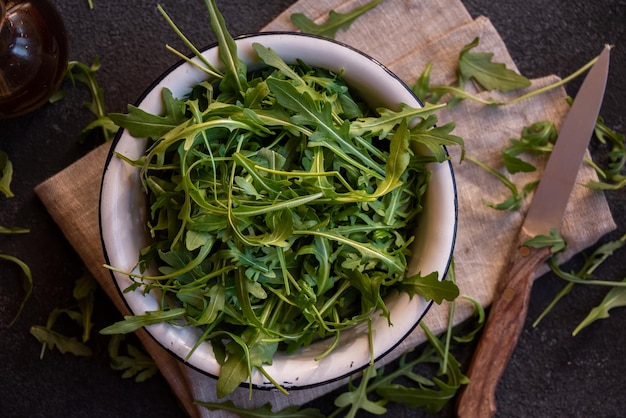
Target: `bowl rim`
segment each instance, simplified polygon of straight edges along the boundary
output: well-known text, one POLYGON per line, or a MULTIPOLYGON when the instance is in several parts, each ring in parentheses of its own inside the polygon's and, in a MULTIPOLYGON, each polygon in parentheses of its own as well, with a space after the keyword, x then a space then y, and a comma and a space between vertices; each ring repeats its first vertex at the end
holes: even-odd
MULTIPOLYGON (((264 31, 244 34, 234 37, 235 42, 252 38, 260 38, 279 35, 311 38, 337 45, 357 53, 378 66, 410 93, 420 106, 424 106, 423 102, 415 95, 407 84, 378 60, 358 49, 340 41, 317 35, 291 31, 264 31)), ((105 162, 101 180, 98 207, 98 217, 99 233, 105 262, 109 265, 111 260, 105 243, 102 204, 106 177, 117 146, 126 130, 120 128, 111 143, 105 162)), ((447 275, 452 261, 458 230, 458 216, 459 210, 457 185, 451 160, 440 163, 448 166, 453 194, 454 220, 450 241, 450 247, 446 253, 447 261, 439 279, 443 280, 447 275)), ((165 70, 146 87, 134 103, 138 107, 154 89, 167 77, 173 72, 187 63, 185 59, 180 59, 165 70)), ((344 374, 318 382, 300 385, 283 385, 287 390, 303 390, 322 386, 342 380, 368 367, 369 363, 352 368, 344 374)), ((218 376, 195 365, 188 362, 157 338, 149 327, 142 327, 147 335, 176 360, 206 376, 217 379, 218 376)), ((425 301, 426 306, 418 318, 402 337, 397 339, 392 346, 375 357, 375 362, 379 361, 397 348, 415 329, 421 322, 432 306, 433 300, 425 301)), ((129 312, 134 313, 113 271, 109 269, 109 274, 114 283, 119 295, 129 312)), ((256 390, 271 391, 276 389, 273 385, 258 384, 245 381, 239 385, 246 388, 251 386, 256 390)), ((219 43, 215 42, 198 49, 201 54, 218 47, 219 43)), ((186 58, 192 58, 196 56, 191 53, 186 58)), ((443 146, 445 153, 449 155, 447 149, 443 146)), ((262 44, 262 39, 258 42, 262 44)))

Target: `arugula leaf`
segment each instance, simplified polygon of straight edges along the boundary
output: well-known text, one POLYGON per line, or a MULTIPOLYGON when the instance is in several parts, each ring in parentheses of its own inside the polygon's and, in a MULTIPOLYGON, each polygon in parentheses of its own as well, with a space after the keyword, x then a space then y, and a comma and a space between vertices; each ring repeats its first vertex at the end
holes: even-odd
POLYGON ((481 304, 477 300, 470 297, 466 295, 461 295, 462 298, 470 301, 474 307, 474 315, 477 319, 476 320, 476 326, 464 335, 458 336, 453 337, 455 341, 463 343, 467 343, 472 341, 473 339, 483 327, 486 317, 484 309, 481 304))
POLYGON ((459 295, 459 288, 454 282, 447 280, 439 280, 437 272, 433 272, 424 276, 419 273, 404 279, 400 287, 411 296, 418 294, 425 298, 427 300, 432 300, 438 304, 442 304, 443 300, 452 301, 456 299, 459 295))
POLYGON ((289 78, 296 81, 302 85, 306 85, 306 83, 291 67, 287 65, 284 61, 276 52, 269 48, 267 48, 262 45, 258 43, 253 43, 252 47, 265 64, 269 66, 277 69, 289 78))
POLYGON ((57 348, 62 353, 70 353, 76 356, 92 356, 92 350, 84 344, 80 342, 74 337, 67 337, 49 328, 38 325, 35 325, 30 328, 30 333, 42 344, 45 349, 46 345, 50 349, 57 348))
POLYGON ((597 182, 592 180, 585 184, 586 187, 596 190, 601 190, 614 191, 622 189, 626 186, 626 176, 620 175, 614 175, 612 183, 600 181, 597 182))
POLYGON ((408 387, 398 384, 393 384, 382 386, 377 389, 377 393, 388 401, 404 404, 411 408, 421 408, 428 414, 435 414, 440 411, 453 399, 457 392, 458 387, 447 384, 439 379, 435 378, 433 380, 438 389, 431 389, 423 386, 417 387, 408 387))
POLYGON ((382 169, 366 153, 359 151, 349 139, 346 130, 335 126, 333 121, 330 104, 326 103, 319 107, 307 93, 301 94, 291 83, 273 78, 269 78, 267 82, 270 89, 276 96, 277 101, 286 108, 296 113, 292 118, 295 124, 310 125, 316 129, 316 134, 311 135, 309 146, 322 146, 327 147, 336 153, 336 155, 365 172, 382 178, 382 169), (352 158, 356 157, 359 161, 352 158))
POLYGON ((93 325, 92 320, 94 304, 94 293, 98 286, 96 279, 90 274, 85 274, 76 281, 73 291, 73 297, 77 302, 79 310, 81 313, 81 317, 83 332, 82 341, 85 342, 89 339, 93 325))
POLYGON ((94 301, 94 292, 98 286, 96 280, 89 274, 85 274, 76 281, 73 291, 73 296, 78 306, 64 309, 58 308, 53 309, 48 316, 45 326, 36 325, 31 328, 31 334, 37 338, 42 344, 41 355, 42 359, 46 348, 53 349, 57 347, 63 352, 71 352, 77 355, 91 355, 91 350, 84 344, 89 340, 91 331, 93 325, 92 320, 94 301), (79 343, 75 337, 70 337, 63 335, 52 329, 58 319, 62 315, 66 315, 82 328, 82 343, 79 343))
POLYGON ((556 228, 550 228, 550 235, 539 235, 528 240, 523 243, 523 245, 533 248, 539 248, 550 247, 550 253, 555 254, 564 251, 566 248, 566 242, 561 236, 559 232, 556 228))
POLYGON ((223 93, 229 92, 236 97, 243 97, 247 87, 247 66, 237 55, 237 47, 232 37, 227 30, 225 21, 217 7, 214 0, 204 0, 209 12, 211 27, 218 40, 218 51, 220 60, 225 66, 224 76, 220 83, 220 88, 223 93))
POLYGON ((512 70, 506 68, 505 64, 492 62, 493 53, 475 53, 470 51, 479 44, 479 39, 477 36, 473 41, 463 47, 459 55, 459 77, 461 82, 465 83, 472 79, 476 80, 482 87, 489 91, 494 90, 498 90, 505 92, 530 86, 530 80, 512 70))
POLYGON ((368 382, 378 374, 374 365, 369 365, 364 371, 359 385, 356 391, 352 389, 339 395, 334 402, 337 407, 345 407, 350 406, 350 411, 344 416, 349 417, 355 417, 358 410, 362 409, 372 414, 381 415, 386 413, 387 409, 382 405, 385 403, 380 401, 376 402, 369 400, 367 394, 368 382))
POLYGON ((179 101, 175 99, 169 89, 165 88, 162 91, 162 96, 165 112, 164 116, 153 115, 133 105, 128 105, 128 114, 123 114, 113 113, 109 114, 110 119, 116 124, 121 127, 127 129, 132 136, 140 138, 146 137, 151 138, 160 138, 173 129, 185 122, 184 110, 179 101))
POLYGON ((16 257, 0 253, 0 260, 5 260, 11 262, 15 264, 20 268, 22 272, 24 277, 22 282, 25 293, 17 313, 9 324, 9 328, 13 325, 18 318, 31 295, 33 290, 33 279, 31 271, 28 265, 16 257))
POLYGON ((576 283, 584 284, 593 277, 594 271, 608 259, 618 250, 626 244, 626 234, 619 239, 607 242, 596 249, 589 255, 583 254, 585 261, 582 267, 576 272, 567 273, 562 270, 555 261, 549 260, 549 265, 551 269, 556 275, 569 281, 565 287, 558 293, 533 323, 533 327, 536 327, 539 323, 554 307, 557 303, 571 291, 576 283))
POLYGON ((626 186, 626 176, 622 174, 623 169, 626 162, 626 146, 625 135, 614 131, 608 128, 601 117, 598 117, 594 131, 594 135, 601 144, 611 147, 607 154, 608 158, 607 168, 603 169, 590 160, 585 161, 592 166, 598 174, 600 181, 594 181, 590 180, 585 186, 597 190, 618 190, 626 186))
POLYGON ((526 184, 520 192, 515 184, 504 175, 491 167, 472 157, 466 157, 466 159, 472 162, 493 175, 504 184, 503 185, 511 191, 511 195, 503 201, 497 204, 483 199, 484 204, 496 210, 516 210, 520 208, 524 200, 534 189, 538 183, 538 181, 534 181, 526 184))
POLYGON ((29 233, 30 229, 19 227, 10 227, 12 228, 0 226, 0 234, 10 235, 21 234, 29 233))
POLYGON ((81 142, 85 140, 89 133, 97 128, 101 131, 104 141, 108 141, 112 139, 118 130, 118 126, 114 124, 105 111, 105 103, 103 90, 99 85, 96 78, 96 73, 100 68, 100 64, 99 57, 95 55, 93 63, 89 66, 83 63, 76 61, 72 61, 68 63, 67 76, 74 86, 77 80, 86 86, 91 94, 91 101, 83 104, 98 118, 81 131, 78 138, 81 142))
POLYGON ((108 335, 115 334, 125 334, 133 332, 142 327, 166 321, 172 321, 183 317, 186 309, 180 308, 175 308, 166 310, 146 312, 144 315, 125 316, 123 321, 120 321, 101 330, 100 329, 100 334, 108 335))
POLYGON ((157 374, 159 370, 154 360, 149 356, 130 344, 126 346, 128 356, 120 355, 120 343, 124 340, 124 336, 120 334, 116 334, 111 337, 108 346, 108 353, 111 360, 111 366, 114 370, 123 371, 122 378, 129 378, 134 377, 136 382, 142 382, 157 374))
POLYGON ((402 185, 402 178, 410 162, 409 143, 409 133, 406 119, 403 119, 390 140, 390 149, 388 158, 385 167, 385 179, 379 183, 373 195, 375 197, 380 197, 390 192, 394 189, 402 185))
POLYGON ((431 89, 430 82, 430 78, 432 70, 433 62, 429 61, 424 71, 420 74, 411 88, 412 91, 419 100, 423 103, 429 103, 434 104, 438 102, 440 98, 439 96, 434 96, 431 89))
MULTIPOLYGON (((350 135, 354 136, 375 135, 382 137, 386 137, 403 121, 412 121, 417 118, 425 118, 429 116, 434 112, 445 107, 445 104, 439 104, 435 105, 428 103, 423 107, 414 108, 405 104, 400 104, 400 111, 395 111, 388 109, 377 109, 377 117, 360 118, 350 124, 350 135)), ((429 125, 434 125, 434 122, 429 125)))
POLYGON ((14 195, 11 190, 11 185, 13 173, 13 166, 6 152, 0 150, 0 190, 7 198, 14 197, 14 195))
MULTIPOLYGON (((599 305, 593 308, 585 319, 577 326, 572 335, 576 336, 581 330, 598 320, 608 318, 610 309, 626 306, 626 287, 615 287, 609 291, 599 305)), ((621 282, 626 284, 626 278, 621 282)))
POLYGON ((529 172, 537 170, 533 165, 519 158, 518 155, 524 153, 530 153, 534 155, 549 153, 551 152, 558 135, 554 123, 547 121, 542 121, 523 128, 520 139, 510 139, 511 145, 502 149, 506 169, 509 173, 514 174, 518 172, 529 172))
MULTIPOLYGON (((410 129, 412 148, 416 144, 420 144, 426 147, 433 157, 436 162, 442 162, 449 158, 444 147, 447 146, 457 146, 461 147, 461 162, 465 157, 464 140, 460 137, 450 133, 455 127, 455 123, 451 122, 441 126, 436 126, 437 118, 435 115, 431 115, 410 129)), ((414 153, 419 154, 419 150, 414 149, 414 153)))
POLYGON ((327 21, 322 24, 317 24, 300 12, 292 14, 290 18, 292 23, 303 32, 331 38, 335 37, 338 30, 343 29, 348 29, 353 22, 361 15, 378 5, 383 0, 374 0, 347 13, 339 13, 331 10, 327 21))

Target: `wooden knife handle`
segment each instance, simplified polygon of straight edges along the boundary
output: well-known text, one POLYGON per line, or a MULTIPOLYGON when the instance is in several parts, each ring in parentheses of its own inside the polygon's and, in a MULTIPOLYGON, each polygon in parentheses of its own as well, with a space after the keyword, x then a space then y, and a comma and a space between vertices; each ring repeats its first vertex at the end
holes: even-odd
POLYGON ((535 249, 521 245, 530 238, 526 233, 521 233, 516 252, 511 258, 507 276, 500 283, 495 295, 491 309, 480 340, 469 368, 468 375, 470 382, 461 392, 457 404, 457 417, 479 418, 492 417, 496 411, 495 393, 498 382, 507 365, 524 325, 531 291, 534 274, 538 266, 547 260, 550 255, 550 247, 535 249))

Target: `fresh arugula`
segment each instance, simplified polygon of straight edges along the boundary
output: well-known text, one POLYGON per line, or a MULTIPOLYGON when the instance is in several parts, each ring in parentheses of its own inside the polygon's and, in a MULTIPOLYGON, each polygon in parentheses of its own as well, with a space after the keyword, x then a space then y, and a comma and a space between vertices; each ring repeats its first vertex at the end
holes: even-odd
POLYGON ((455 341, 461 343, 469 343, 480 330, 484 322, 484 311, 478 302, 473 301, 476 311, 474 316, 454 330, 451 325, 441 339, 436 337, 425 325, 421 324, 427 337, 427 342, 421 347, 419 352, 415 349, 405 351, 394 364, 378 368, 371 365, 364 370, 356 385, 351 380, 344 392, 338 395, 335 401, 335 409, 326 414, 317 408, 308 406, 298 407, 292 406, 279 411, 272 411, 270 403, 255 409, 249 409, 236 406, 232 401, 216 402, 195 402, 199 405, 212 411, 223 410, 231 412, 243 417, 285 416, 302 417, 355 417, 362 411, 376 415, 386 414, 387 410, 386 405, 392 402, 405 404, 410 408, 421 409, 429 414, 438 413, 453 399, 459 389, 469 381, 463 373, 460 362, 450 353, 450 347, 446 342, 450 334, 455 341), (453 335, 464 331, 469 327, 470 331, 463 335, 453 335))
POLYGON ((313 34, 329 38, 334 39, 338 30, 343 29, 348 29, 353 22, 359 17, 379 4, 383 0, 374 0, 346 13, 339 13, 333 10, 330 11, 327 21, 321 24, 317 24, 302 13, 295 13, 290 16, 291 23, 298 28, 304 33, 313 34))
POLYGON ((68 308, 55 308, 49 315, 45 325, 35 325, 31 327, 30 332, 42 345, 41 355, 42 359, 46 348, 50 350, 57 348, 63 353, 69 352, 77 356, 91 356, 91 349, 85 343, 89 340, 91 331, 93 325, 92 320, 94 300, 94 292, 98 287, 95 279, 90 274, 85 274, 76 280, 73 291, 73 297, 76 305, 68 308), (69 337, 58 332, 52 329, 62 314, 65 315, 77 324, 82 331, 81 342, 75 337, 69 337))
POLYGON ((11 190, 11 184, 13 176, 13 165, 6 152, 0 149, 0 191, 8 198, 15 196, 11 190))
POLYGON ((12 228, 0 226, 0 234, 8 235, 25 234, 30 232, 31 231, 27 228, 17 227, 10 227, 12 228))
POLYGON ((532 155, 547 154, 551 153, 553 147, 558 135, 553 122, 547 121, 541 121, 525 127, 522 130, 521 137, 517 139, 510 138, 510 145, 502 149, 504 163, 507 170, 511 175, 520 172, 531 172, 536 170, 535 166, 521 159, 519 155, 523 153, 528 153, 532 155))
MULTIPOLYGON (((94 353, 87 343, 90 341, 93 327, 92 319, 94 308, 94 294, 99 287, 94 277, 87 273, 76 279, 73 291, 74 304, 65 308, 55 308, 49 314, 45 325, 32 325, 29 333, 42 344, 40 359, 44 356, 46 349, 51 350, 56 349, 63 354, 68 353, 78 356, 90 356, 94 353), (66 317, 76 324, 80 330, 80 336, 66 335, 54 329, 62 317, 66 317)), ((154 361, 146 354, 129 343, 126 347, 127 355, 120 354, 120 346, 125 337, 121 334, 111 335, 108 347, 108 352, 111 359, 111 367, 115 370, 123 371, 122 378, 135 377, 136 382, 142 382, 156 374, 158 370, 154 361)))
POLYGON ((496 203, 483 199, 483 203, 489 207, 498 210, 508 211, 511 210, 516 210, 520 208, 524 200, 534 189, 537 185, 539 181, 528 182, 520 191, 517 186, 517 185, 504 174, 498 171, 484 163, 472 157, 468 156, 465 159, 477 165, 498 179, 504 186, 510 190, 511 195, 503 201, 499 203, 496 203))
POLYGON ((0 253, 0 260, 4 260, 12 263, 18 266, 23 274, 23 280, 22 282, 25 293, 17 313, 9 324, 9 327, 13 325, 18 318, 30 296, 31 296, 33 288, 33 280, 31 271, 28 265, 18 258, 14 256, 0 253))
POLYGON ((79 141, 84 141, 91 132, 98 130, 105 142, 111 140, 117 132, 118 128, 108 116, 105 107, 104 93, 96 78, 96 73, 100 68, 100 63, 99 58, 95 55, 93 63, 89 66, 83 63, 76 61, 69 61, 67 71, 67 77, 75 86, 77 81, 85 85, 91 93, 91 101, 83 105, 88 109, 96 116, 96 120, 92 122, 79 133, 79 141))
POLYGON ((523 245, 528 247, 535 248, 541 248, 550 247, 551 254, 555 254, 564 251, 566 248, 566 243, 556 228, 551 228, 549 234, 550 235, 539 235, 532 238, 524 242, 523 245))
MULTIPOLYGON (((56 348, 62 353, 70 353, 76 356, 92 356, 92 351, 88 346, 81 342, 75 337, 68 337, 46 326, 35 325, 30 328, 30 332, 43 346, 41 353, 42 358, 46 348, 51 350, 56 348)), ((55 318, 59 313, 65 313, 72 316, 76 311, 68 311, 56 309, 50 315, 55 318)))
POLYGON ((520 89, 530 86, 530 80, 514 71, 509 69, 503 63, 496 63, 492 62, 493 54, 484 52, 480 53, 470 51, 479 45, 479 37, 476 37, 473 41, 463 47, 459 55, 458 66, 459 72, 458 74, 461 85, 463 85, 471 80, 475 80, 479 84, 487 91, 499 90, 503 92, 520 89))
MULTIPOLYGON (((556 260, 550 259, 548 264, 553 272, 559 277, 569 282, 564 287, 554 298, 542 312, 534 322, 532 327, 536 327, 540 322, 556 305, 559 301, 572 291, 575 284, 585 284, 611 286, 616 286, 609 293, 613 292, 610 297, 607 295, 609 299, 614 295, 622 291, 614 289, 624 289, 623 285, 618 282, 612 282, 592 280, 595 270, 626 244, 626 234, 619 239, 607 242, 596 249, 589 255, 583 254, 585 261, 582 267, 576 272, 566 272, 561 269, 556 260)), ((604 309, 600 307, 599 310, 604 309)))
MULTIPOLYGON (((626 287, 619 287, 615 286, 609 291, 599 305, 593 308, 588 315, 576 328, 573 332, 574 337, 584 328, 588 326, 595 321, 609 317, 609 311, 614 308, 622 307, 626 307, 626 287)), ((620 282, 626 286, 626 278, 620 282)))
POLYGON ((143 382, 158 373, 158 368, 154 360, 149 356, 131 344, 126 344, 126 350, 128 355, 124 355, 120 354, 120 347, 121 343, 124 339, 124 335, 118 334, 112 336, 108 345, 108 353, 111 360, 111 366, 114 370, 123 371, 122 378, 133 378, 137 382, 143 382))
POLYGON ((263 368, 278 350, 293 351, 323 337, 337 341, 342 331, 381 313, 391 320, 383 298, 394 288, 438 301, 454 299, 459 293, 455 283, 439 281, 436 274, 406 276, 408 250, 429 178, 427 163, 447 160, 441 145, 462 145, 462 140, 450 134, 453 124, 435 129, 437 104, 417 109, 405 106, 396 112, 384 109, 369 112, 338 75, 300 62, 289 66, 276 54, 259 44, 253 47, 268 68, 248 73, 213 1, 206 1, 217 38, 224 72, 212 82, 199 83, 187 96, 176 100, 167 89, 163 89, 164 115, 152 115, 130 106, 128 114, 112 114, 109 118, 135 135, 152 139, 145 156, 129 163, 141 168, 141 179, 148 193, 151 216, 149 227, 155 242, 141 252, 141 274, 126 273, 135 281, 126 291, 161 291, 163 304, 160 310, 129 317, 100 331, 106 334, 131 332, 145 325, 165 321, 206 328, 203 338, 225 353, 217 385, 218 396, 223 397, 249 378, 254 367, 272 381, 263 368), (159 268, 156 273, 146 268, 155 260, 159 268), (419 152, 420 147, 437 151, 430 154, 419 152))
MULTIPOLYGON (((0 253, 0 259, 16 265, 19 267, 23 277, 22 284, 25 294, 21 302, 17 312, 9 324, 9 327, 15 323, 23 310, 26 303, 32 294, 33 288, 33 280, 30 268, 24 261, 12 255, 0 253)), ((7 198, 13 198, 14 194, 11 189, 11 185, 13 178, 13 165, 6 152, 0 149, 0 192, 7 198)), ((15 235, 28 233, 30 229, 18 227, 6 227, 0 225, 0 235, 15 235)))
POLYGON ((604 122, 603 118, 598 116, 594 131, 594 136, 601 144, 611 148, 607 153, 608 161, 607 166, 604 170, 592 161, 588 159, 586 162, 592 166, 596 171, 600 180, 598 181, 589 181, 586 185, 587 187, 598 190, 617 190, 626 186, 626 175, 623 174, 624 165, 626 164, 626 144, 625 135, 611 130, 604 122))
POLYGON ((599 57, 595 57, 583 66, 568 76, 552 84, 526 92, 509 100, 499 101, 489 98, 483 98, 465 91, 465 84, 470 80, 474 80, 487 91, 499 90, 505 92, 521 89, 530 85, 530 81, 525 77, 507 68, 501 63, 492 62, 492 53, 473 53, 469 51, 479 45, 480 38, 478 37, 463 47, 459 55, 459 65, 457 69, 457 80, 449 85, 430 85, 430 75, 432 68, 432 63, 428 63, 424 71, 418 78, 412 88, 414 92, 423 102, 438 103, 445 96, 449 94, 448 105, 452 106, 462 100, 468 99, 489 106, 503 106, 521 102, 531 97, 539 95, 564 85, 583 74, 593 66, 599 57))

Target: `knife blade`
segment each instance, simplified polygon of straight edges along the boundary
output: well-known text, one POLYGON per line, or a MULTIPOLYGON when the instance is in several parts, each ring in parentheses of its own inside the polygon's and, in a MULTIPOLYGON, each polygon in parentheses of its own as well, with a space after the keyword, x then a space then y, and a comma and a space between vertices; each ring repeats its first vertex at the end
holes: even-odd
POLYGON ((585 78, 565 119, 554 147, 519 232, 515 251, 510 258, 506 275, 498 285, 486 324, 468 370, 469 384, 462 389, 457 402, 457 416, 461 418, 490 417, 496 413, 495 391, 499 380, 513 352, 525 321, 534 274, 538 266, 546 261, 550 255, 550 248, 531 248, 523 244, 537 235, 549 235, 551 230, 560 228, 563 216, 601 107, 607 81, 610 53, 610 47, 606 46, 585 78))

